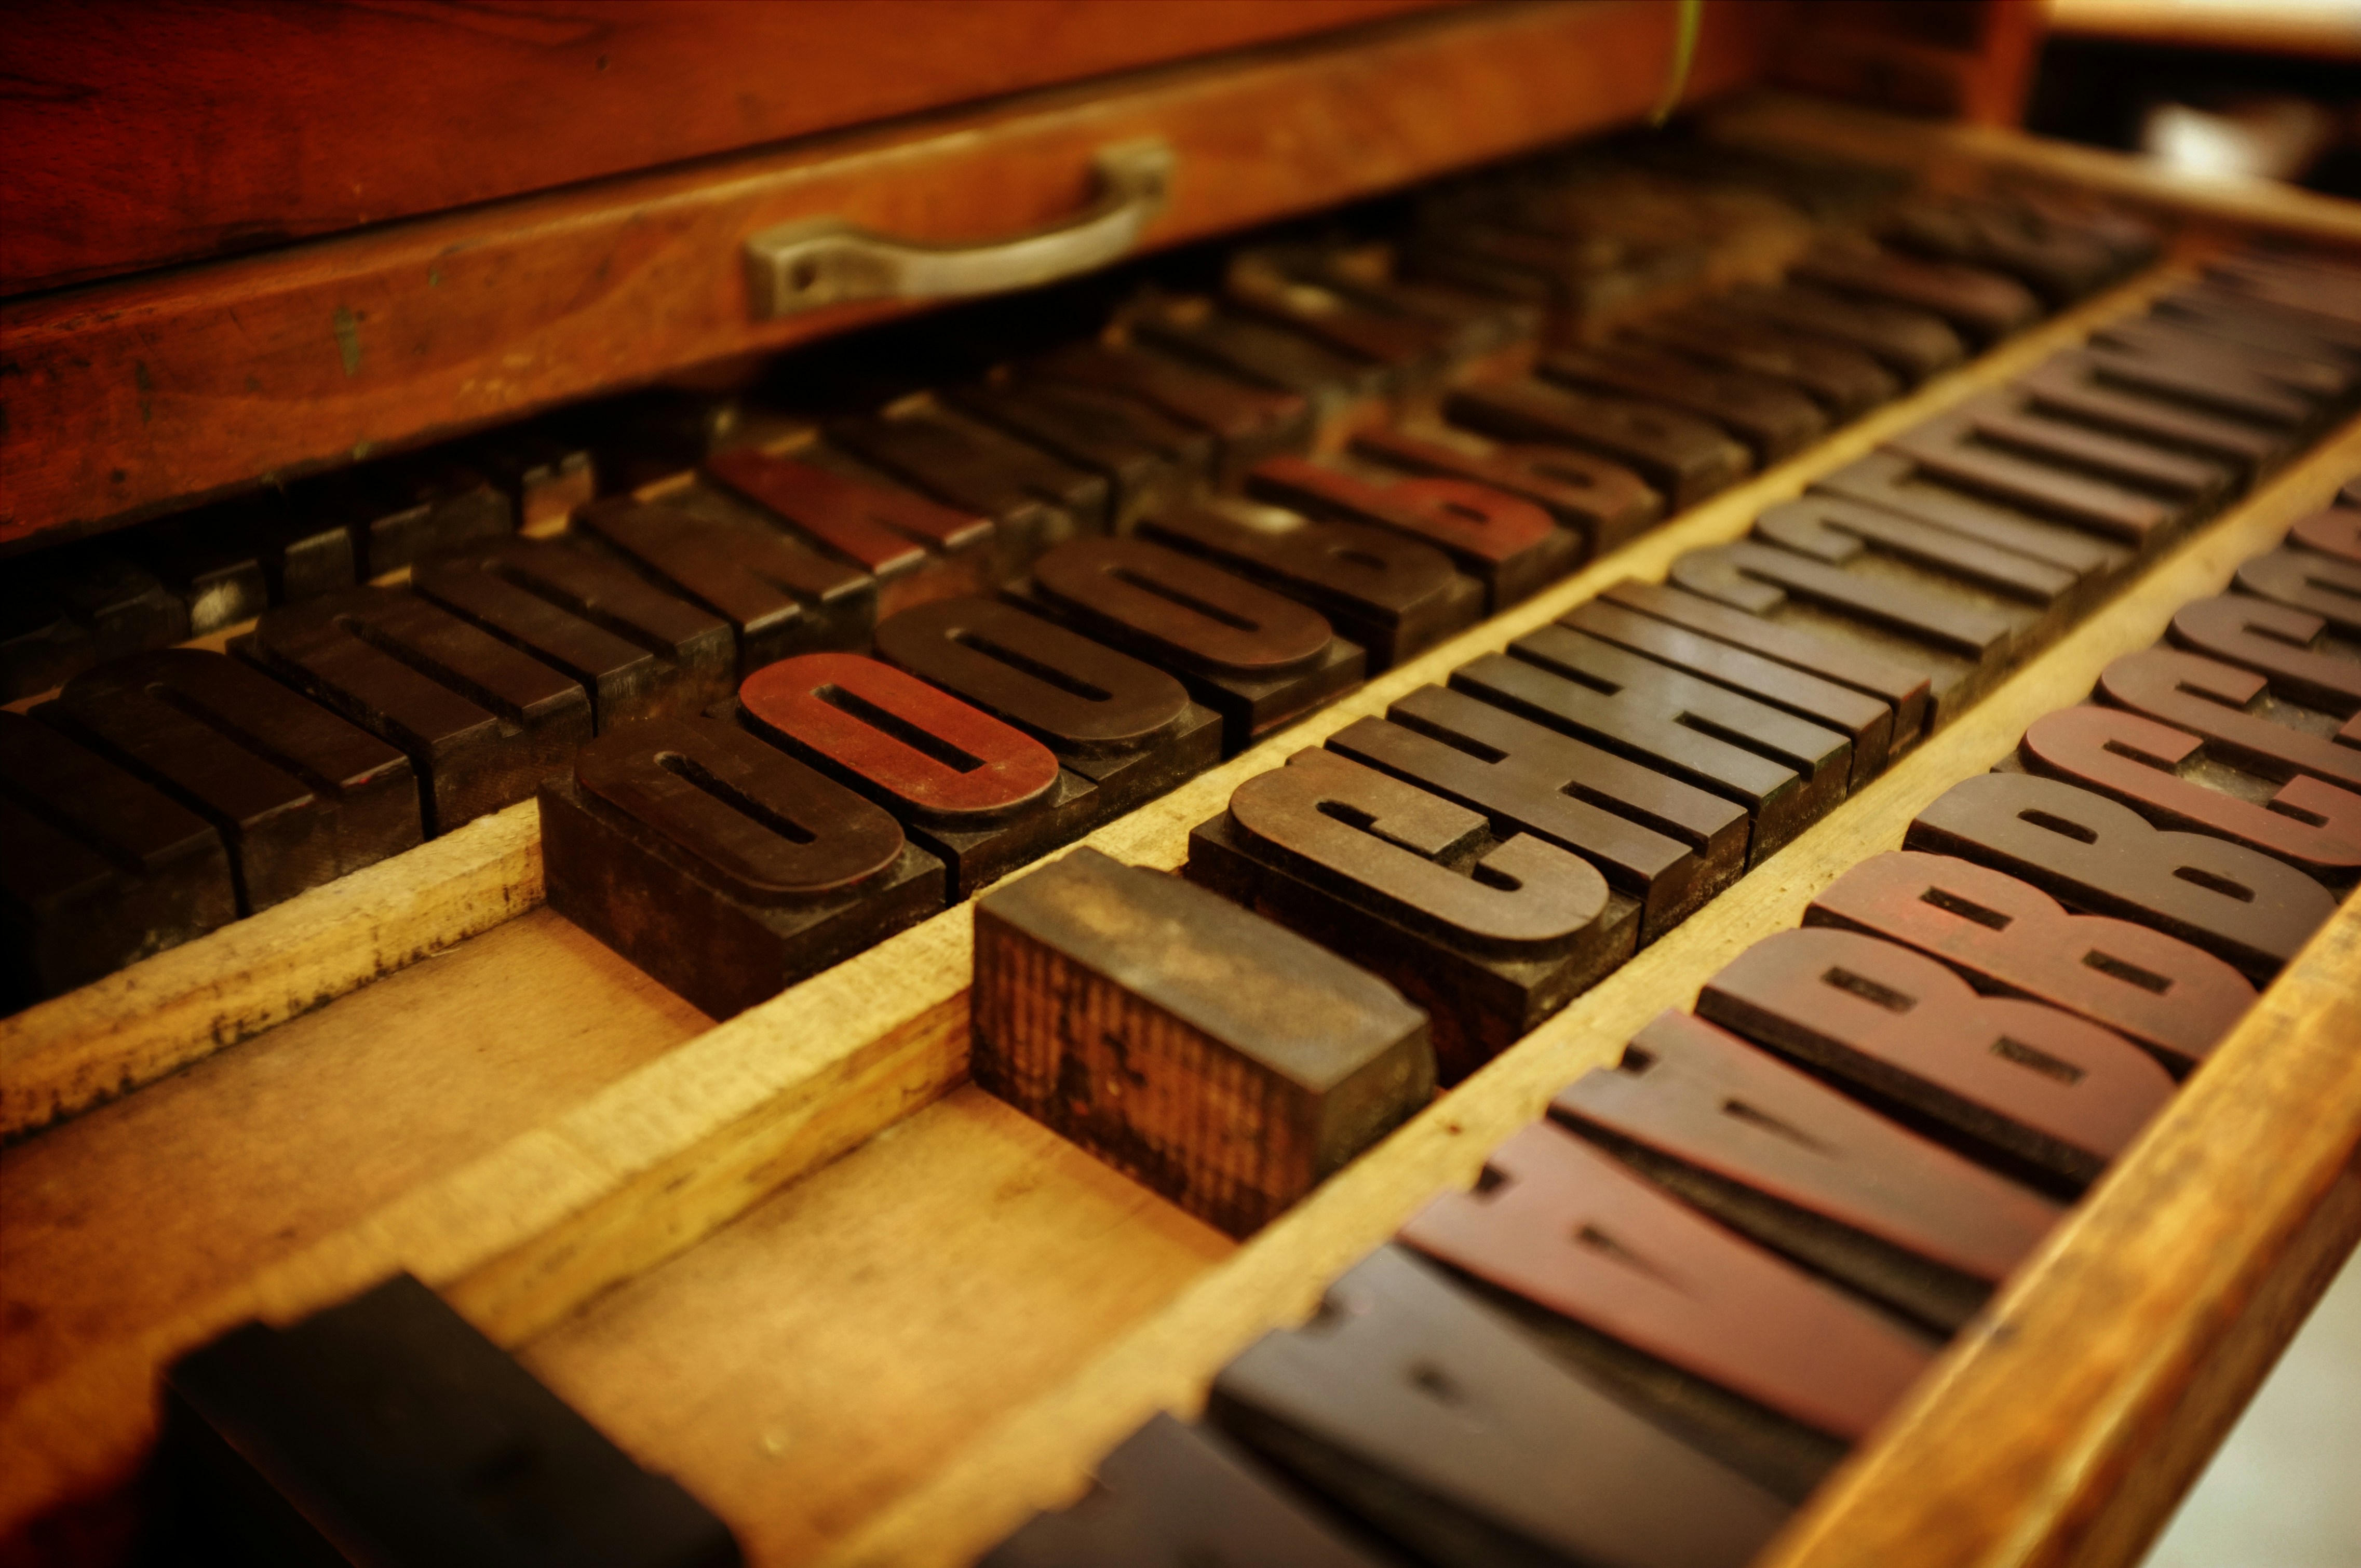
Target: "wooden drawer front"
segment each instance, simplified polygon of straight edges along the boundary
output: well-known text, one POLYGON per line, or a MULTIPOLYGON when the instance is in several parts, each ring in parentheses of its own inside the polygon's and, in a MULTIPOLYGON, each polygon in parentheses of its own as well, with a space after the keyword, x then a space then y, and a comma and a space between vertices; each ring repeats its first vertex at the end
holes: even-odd
MULTIPOLYGON (((1143 244, 1167 246, 1375 192, 1644 114, 1663 88, 1674 45, 1672 0, 1620 0, 1600 5, 1473 8, 1141 78, 683 172, 645 175, 175 273, 146 276, 0 305, 0 354, 16 374, 5 401, 10 454, 0 504, 0 551, 48 530, 97 528, 741 352, 774 348, 904 307, 854 305, 755 322, 741 253, 747 236, 783 222, 834 214, 888 235, 939 243, 976 242, 1060 222, 1090 200, 1092 158, 1105 146, 1155 136, 1177 155, 1170 198, 1143 244)), ((1700 96, 1752 79, 1784 8, 1719 0, 1708 14, 1690 90, 1700 96)))
POLYGON ((1287 38, 1447 3, 1444 0, 809 0, 795 5, 744 5, 727 0, 631 0, 588 8, 544 0, 494 8, 454 4, 286 6, 249 2, 232 8, 181 3, 118 10, 39 5, 7 24, 13 56, 36 84, 0 102, 0 139, 18 151, 0 176, 0 200, 17 227, 0 267, 0 294, 227 254, 1137 67, 1287 38))

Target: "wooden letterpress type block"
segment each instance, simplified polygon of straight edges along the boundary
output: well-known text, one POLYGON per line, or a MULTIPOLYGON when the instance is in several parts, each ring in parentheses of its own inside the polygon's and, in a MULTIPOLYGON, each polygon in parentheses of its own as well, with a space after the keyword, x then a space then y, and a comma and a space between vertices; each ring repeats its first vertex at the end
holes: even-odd
POLYGON ((2299 312, 2361 331, 2361 288, 2343 270, 2282 256, 2273 257, 2251 250, 2213 262, 2206 270, 2206 282, 2229 292, 2285 311, 2299 312))
POLYGON ((43 584, 27 576, 0 575, 0 701, 12 701, 46 691, 97 662, 90 629, 74 619, 43 584))
POLYGON ((1187 877, 1353 959, 1393 984, 1430 1015, 1438 1082, 1454 1085, 1537 1025, 1633 952, 1639 920, 1631 901, 1612 901, 1604 877, 1586 861, 1532 834, 1495 835, 1485 817, 1330 751, 1308 750, 1237 786, 1225 811, 1191 830, 1187 877))
POLYGON ((1904 305, 1937 315, 1971 342, 1987 345, 2031 323, 2042 313, 2038 301, 2016 280, 1981 268, 1910 257, 1888 250, 1864 250, 1829 246, 1809 253, 1790 270, 1795 280, 1844 295, 1904 305))
POLYGON ((184 606, 188 638, 203 638, 256 617, 269 604, 269 589, 261 553, 249 540, 206 535, 187 528, 153 527, 141 530, 127 541, 126 553, 140 568, 157 578, 184 606))
POLYGON ((1122 318, 1130 335, 1143 345, 1270 390, 1304 397, 1320 425, 1349 424, 1370 416, 1395 389, 1396 378, 1387 367, 1338 350, 1290 328, 1247 316, 1202 298, 1151 295, 1137 302, 1122 318))
POLYGON ((71 547, 39 558, 28 566, 16 567, 47 598, 87 632, 91 656, 100 663, 181 641, 189 636, 189 607, 153 575, 112 548, 71 547))
POLYGON ((2191 320, 2162 313, 2117 319, 2096 329, 2086 353, 2096 377, 2120 387, 2292 434, 2315 427, 2328 409, 2345 400, 2361 382, 2361 368, 2301 338, 2301 351, 2251 339, 2234 320, 2215 317, 2191 320))
POLYGON ((462 462, 485 477, 507 499, 520 532, 534 539, 562 534, 574 510, 595 499, 599 493, 597 466, 588 443, 566 437, 555 422, 546 421, 491 433, 462 447, 462 462))
POLYGON ((1690 551, 1673 561, 1667 581, 1678 589, 1913 672, 1927 684, 1927 731, 1938 729, 1976 700, 2002 672, 2020 640, 2017 624, 1983 608, 1941 599, 1901 583, 1863 582, 1826 563, 1751 540, 1690 551))
POLYGON ((1468 433, 1438 426, 1413 435, 1389 427, 1357 433, 1351 449, 1359 457, 1397 470, 1469 482, 1538 505, 1584 543, 1574 565, 1619 547, 1662 519, 1665 503, 1637 474, 1620 465, 1567 446, 1490 442, 1468 433))
POLYGON ((1885 767, 1891 743, 1894 711, 1883 700, 1602 598, 1590 600, 1560 619, 1558 624, 1738 693, 1845 736, 1852 750, 1847 792, 1859 789, 1885 767))
POLYGON ((2232 470, 2211 460, 2185 456, 2053 420, 2016 413, 1982 400, 1905 431, 1886 447, 1949 484, 2141 547, 2194 519, 2229 493, 2232 470))
POLYGON ((1997 772, 1963 780, 1921 811, 1905 836, 1905 848, 1970 859, 2031 883, 2073 908, 2145 924, 2213 952, 2258 982, 2267 982, 2334 911, 2335 899, 2318 881, 2279 860, 2222 838, 2156 828, 2130 808, 2086 789, 2034 774, 1997 772))
POLYGON ((1482 618, 1486 609, 1484 587, 1474 577, 1459 573, 1444 552, 1406 535, 1354 522, 1311 521, 1277 508, 1230 502, 1177 508, 1141 526, 1139 537, 1219 563, 1237 574, 1320 611, 1336 630, 1367 651, 1369 674, 1380 673, 1426 651, 1482 618))
POLYGON ((173 1560, 260 1562, 364 1562, 390 1564, 561 1561, 612 1568, 730 1568, 741 1559, 729 1530, 675 1483, 638 1464, 428 1288, 407 1273, 284 1329, 249 1321, 175 1362, 165 1377, 160 1474, 172 1497, 173 1560))
POLYGON ((2346 502, 2341 496, 2336 506, 2296 521, 2286 537, 2286 544, 2292 549, 2314 553, 2350 566, 2361 567, 2361 479, 2345 487, 2354 499, 2346 502))
POLYGON ((1687 1014, 1667 1011, 1633 1037, 1617 1067, 1594 1069, 1558 1093, 1552 1117, 1743 1234, 1938 1332, 1960 1329, 2061 1216, 2058 1205, 1904 1128, 1811 1076, 1687 1014))
POLYGON ((397 461, 331 477, 298 492, 297 505, 317 516, 337 521, 350 532, 362 578, 374 578, 442 554, 492 543, 513 534, 517 522, 511 500, 479 473, 437 457, 397 461))
POLYGON ((1125 865, 1085 847, 993 890, 976 902, 972 1070, 977 1083, 1206 1221, 1237 1236, 1253 1233, 1426 1103, 1433 1091, 1433 1060, 1425 1016, 1377 978, 1293 934, 1180 878, 1125 865))
POLYGON ((740 687, 738 701, 745 727, 894 812, 914 842, 946 866, 946 902, 962 900, 982 885, 1079 836, 1102 817, 1090 781, 1062 771, 1051 751, 1027 734, 890 665, 855 653, 818 653, 784 660, 754 673, 740 687))
POLYGON ((2285 389, 2332 401, 2344 400, 2361 381, 2361 369, 2352 362, 2361 349, 2361 337, 2344 342, 2333 329, 2323 333, 2320 323, 2300 321, 2252 301, 2242 300, 2215 290, 2193 289, 2158 297, 2147 318, 2127 318, 2103 330, 2101 335, 2134 347, 2136 341, 2115 331, 2117 325, 2152 326, 2236 350, 2242 362, 2285 389))
POLYGON ((1038 380, 1011 378, 965 384, 944 390, 943 400, 972 418, 1050 453, 1063 462, 1100 477, 1109 488, 1111 532, 1128 532, 1140 519, 1182 502, 1202 489, 1212 471, 1214 444, 1211 435, 1179 422, 1146 403, 1094 389, 1038 380))
POLYGON ((693 514, 678 508, 620 497, 599 501, 577 511, 576 531, 629 562, 643 576, 729 621, 736 636, 739 674, 799 652, 865 647, 875 624, 878 589, 875 579, 851 566, 830 560, 768 526, 693 514))
POLYGON ((1746 809, 1752 821, 1747 863, 1757 864, 1842 800, 1850 770, 1850 746, 1844 736, 1569 630, 1552 626, 1516 641, 1507 654, 1486 655, 1454 672, 1451 686, 1735 802, 1746 809))
POLYGON ((2227 463, 2247 482, 2277 466, 2293 447, 2289 433, 2179 404, 2143 392, 2121 389, 2100 375, 2088 352, 2072 351, 2057 356, 2019 379, 2006 390, 2007 400, 2022 408, 2145 443, 2201 455, 2227 463))
POLYGON ((2336 888, 2349 887, 2361 872, 2361 795, 2301 773, 2285 783, 2240 773, 2213 751, 2207 740, 2129 711, 2085 705, 2051 712, 2027 727, 2018 752, 2026 768, 2120 800, 2162 828, 2213 834, 2279 858, 2336 888))
POLYGON ((1743 477, 1753 466, 1748 450, 1709 422, 1663 405, 1619 397, 1587 393, 1529 378, 1453 389, 1444 400, 1444 413, 1454 423, 1508 441, 1566 446, 1593 453, 1631 467, 1664 497, 1675 511, 1691 506, 1743 477))
POLYGON ((1627 579, 1605 588, 1598 600, 1696 633, 1883 702, 1893 716, 1887 755, 1895 759, 1914 747, 1927 729, 1930 713, 1930 685, 1925 673, 1861 648, 1766 620, 1719 602, 1668 586, 1627 579))
POLYGON ((875 639, 878 656, 1031 735, 1049 748, 1066 770, 1095 784, 1098 818, 1109 820, 1216 763, 1221 758, 1222 724, 1218 715, 1191 700, 1184 685, 1163 671, 1005 603, 978 598, 934 601, 880 623, 875 639))
POLYGON ((0 711, 0 993, 9 1010, 73 988, 226 924, 239 914, 231 863, 218 831, 207 821, 129 772, 30 717, 0 711))
POLYGON ((1522 600, 1573 570, 1582 553, 1581 536, 1558 526, 1543 509, 1512 495, 1461 479, 1426 476, 1382 484, 1292 455, 1268 458, 1248 474, 1248 494, 1314 516, 1384 529, 1422 540, 1448 554, 1456 566, 1484 584, 1487 612, 1495 612, 1522 600))
POLYGON ((1480 293, 1389 275, 1377 254, 1320 247, 1276 247, 1245 254, 1232 264, 1233 277, 1243 268, 1267 268, 1270 277, 1312 295, 1333 298, 1366 312, 1420 323, 1436 331, 1447 376, 1523 369, 1541 323, 1540 313, 1532 306, 1480 293))
POLYGON ((2124 656, 2102 671, 2096 693, 2103 700, 2204 739, 2209 755, 2238 775, 2212 779, 2252 800, 2268 796, 2272 786, 2303 774, 2350 790, 2361 791, 2361 750, 2339 741, 2334 717, 2280 699, 2268 676, 2163 645, 2124 656))
POLYGON ((2138 557, 2132 547, 2097 534, 1988 500, 1949 485, 1895 453, 1879 451, 1813 481, 1811 490, 1894 513, 2065 570, 2075 578, 2070 599, 2077 615, 2111 593, 2138 557))
POLYGON ((1828 422, 1813 400, 1781 381, 1749 371, 1708 368, 1671 356, 1636 347, 1612 346, 1553 355, 1543 361, 1540 374, 1549 381, 1587 391, 1631 397, 1676 408, 1712 422, 1748 445, 1759 464, 1768 465, 1795 453, 1825 433, 1828 422))
POLYGON ((1901 381, 1866 350, 1709 302, 1642 321, 1627 330, 1628 336, 1662 352, 1724 369, 1774 380, 1811 399, 1832 422, 1849 420, 1900 394, 1901 381))
POLYGON ((2311 551, 2281 548, 2252 558, 2238 566, 2235 580, 2237 587, 2257 597, 2317 616, 2345 639, 2361 638, 2361 564, 2349 563, 2311 551))
POLYGON ((539 796, 549 905, 715 1019, 729 1017, 942 909, 946 871, 936 858, 911 845, 889 813, 753 736, 716 720, 664 718, 599 738, 541 784, 539 796))
MULTIPOLYGON (((998 584, 994 525, 987 520, 928 499, 900 487, 868 482, 829 467, 752 447, 737 447, 707 459, 706 474, 818 545, 857 565, 876 579, 880 618, 931 598, 989 591, 998 584)), ((702 493, 693 488, 666 498, 669 503, 701 511, 702 493)))
POLYGON ((1025 363, 1016 373, 1021 379, 1082 387, 1119 396, 1211 437, 1215 443, 1216 478, 1230 483, 1267 455, 1306 448, 1312 440, 1313 415, 1310 400, 1292 392, 1274 391, 1180 361, 1126 347, 1083 341, 1025 363))
POLYGON ((1386 310, 1318 284, 1287 276, 1265 258, 1249 251, 1231 259, 1223 293, 1223 305, 1235 313, 1266 321, 1313 341, 1345 358, 1370 366, 1382 375, 1386 390, 1399 394, 1430 388, 1452 367, 1451 334, 1443 324, 1403 312, 1386 310))
POLYGON ((1557 1565, 1611 1563, 1635 1568, 1741 1568, 1771 1539, 1788 1510, 1773 1495, 1649 1422, 1553 1359, 1507 1321, 1399 1246, 1385 1246, 1330 1286, 1322 1308, 1301 1328, 1267 1334, 1216 1376, 1208 1404, 1209 1418, 1280 1468, 1436 1568, 1510 1563, 1557 1565))
POLYGON ((164 525, 196 539, 216 541, 227 547, 255 553, 263 570, 270 605, 295 603, 355 585, 360 578, 359 557, 351 532, 333 518, 314 514, 309 507, 298 508, 284 491, 269 490, 176 517, 164 525))
POLYGON ((2035 291, 2052 308, 2059 308, 2103 287, 2124 269, 2121 257, 2097 236, 1996 202, 1923 197, 1905 203, 1889 216, 1880 231, 1887 242, 1899 249, 1939 259, 1985 269, 2010 276, 2035 291))
POLYGON ((2171 641, 2196 652, 2261 673, 2269 678, 2272 692, 2282 698, 2347 718, 2361 713, 2361 642, 2337 635, 2322 616, 2240 595, 2221 595, 2193 601, 2176 611, 2169 631, 2171 641))
POLYGON ((1029 590, 1013 591, 1016 599, 1067 621, 1087 635, 1129 650, 1178 675, 1195 699, 1224 717, 1225 751, 1234 752, 1362 684, 1367 658, 1361 647, 1337 636, 1319 613, 1197 558, 1138 539, 1071 541, 1038 561, 1029 590))
POLYGON ((1605 236, 1538 233, 1479 217, 1465 215, 1424 225, 1403 244, 1401 264, 1416 278, 1537 304, 1546 310, 1551 326, 1561 334, 1576 331, 1601 317, 1630 313, 1651 296, 1692 279, 1705 259, 1702 247, 1676 242, 1655 244, 1605 236))
POLYGON ((1620 923, 1617 904, 1629 899, 1639 907, 1641 944, 1653 940, 1741 874, 1750 824, 1741 806, 1458 692, 1429 685, 1394 703, 1386 720, 1360 718, 1329 737, 1329 749, 1486 815, 1500 832, 1524 831, 1580 854, 1598 868, 1612 888, 1609 923, 1620 923))
POLYGON ((2254 1000, 2255 989, 2228 963, 2188 943, 2147 927, 2103 916, 2069 914, 2056 900, 2026 882, 1955 857, 1892 850, 1868 859, 1821 891, 1806 913, 1805 922, 1861 931, 1916 948, 1949 965, 1985 992, 2029 998, 2114 1029, 2149 1051, 2179 1078, 2193 1069, 2254 1000))
POLYGON ((831 422, 827 428, 829 441, 879 470, 948 505, 991 520, 995 529, 994 573, 1001 581, 1022 572, 1041 552, 1068 538, 1106 532, 1110 521, 1107 481, 999 432, 939 407, 928 406, 900 414, 831 422))
POLYGON ((601 732, 654 715, 693 716, 729 694, 738 660, 732 627, 698 605, 658 588, 613 558, 551 541, 511 540, 486 551, 447 556, 416 569, 412 586, 421 596, 579 682, 591 701, 595 727, 601 732))
POLYGON ((1520 1132, 1490 1155, 1476 1190, 1437 1198, 1401 1228, 1400 1241, 1467 1278, 1554 1353, 1665 1426, 1780 1495, 1800 1501, 1850 1445, 1866 1437, 1931 1361, 1928 1343, 1705 1216, 1576 1135, 1544 1122, 1520 1132))
POLYGON ((2172 1094, 2172 1080, 2154 1059, 2110 1030, 2042 1003, 2009 997, 1983 997, 1936 959, 1856 931, 1813 926, 1763 938, 1707 981, 1696 1003, 1698 1015, 1779 1052, 1987 1165, 2072 1192, 2096 1179, 2172 1094))
POLYGON ((229 650, 407 754, 418 778, 426 831, 435 836, 529 796, 542 775, 561 765, 594 732, 590 702, 579 683, 414 594, 364 586, 268 612, 229 650))
POLYGON ((199 649, 172 649, 135 655, 80 674, 37 713, 154 784, 211 821, 229 847, 241 914, 255 912, 421 842, 422 818, 413 766, 401 751, 235 659, 199 649))
POLYGON ((1098 1464, 1092 1490, 1062 1512, 1038 1514, 982 1558, 979 1568, 1192 1568, 1267 1563, 1299 1568, 1382 1568, 1323 1517, 1218 1433, 1159 1412, 1098 1464))
POLYGON ((1819 340, 1859 348, 1912 387, 1960 362, 1967 353, 1956 332, 1938 315, 1905 305, 1846 298, 1806 286, 1792 284, 1778 289, 1742 288, 1716 299, 1717 307, 1819 340))

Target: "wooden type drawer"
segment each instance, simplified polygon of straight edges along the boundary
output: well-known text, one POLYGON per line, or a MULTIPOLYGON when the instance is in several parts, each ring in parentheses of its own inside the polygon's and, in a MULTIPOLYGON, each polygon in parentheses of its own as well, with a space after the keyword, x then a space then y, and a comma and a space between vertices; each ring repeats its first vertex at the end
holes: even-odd
MULTIPOLYGON (((1070 1500, 1091 1464, 1155 1409, 1193 1409, 1212 1372, 1267 1328, 1299 1320, 1332 1279, 1657 1012, 1754 937, 1790 926, 1818 885, 1899 837, 1918 806, 2005 749, 2030 718, 2080 696, 2109 658, 2150 641, 2174 607, 2221 584, 2361 464, 2361 427, 2348 424, 1783 853, 1260 1234, 1235 1245, 966 1085, 968 914, 955 910, 718 1027, 544 909, 530 815, 493 817, 403 858, 401 875, 350 879, 308 912, 50 1003, 51 1039, 123 1050, 142 1035, 301 1014, 336 971, 448 949, 14 1152, 0 1224, 42 1236, 39 1266, 76 1277, 71 1313, 12 1332, 6 1443, 40 1459, 0 1479, 6 1530, 116 1469, 158 1358, 255 1314, 288 1320, 409 1266, 646 1464, 678 1475, 742 1533, 754 1562, 946 1564, 969 1561, 1031 1509, 1070 1500), (171 1179, 188 1186, 156 1228, 130 1223, 171 1179)), ((2356 1027, 2356 911, 2348 906, 2256 1008, 2205 1083, 2176 1103, 1850 1470, 1773 1552, 1786 1564, 1896 1562, 1939 1540, 1952 1563, 2132 1561, 2361 1229, 2359 1099, 2331 1047, 2356 1027)), ((1166 867, 1241 779, 1631 576, 1655 579, 1680 552, 1742 535, 1756 513, 1949 403, 2016 375, 2163 286, 2152 277, 2103 297, 1631 545, 1093 839, 1121 860, 1166 867)), ((71 1520, 30 1542, 70 1556, 71 1520)))
MULTIPOLYGON (((1169 193, 1137 243, 1155 249, 1347 200, 1641 116, 1665 83, 1675 35, 1672 0, 1446 8, 1339 31, 1314 28, 1415 5, 1337 0, 1307 8, 1150 6, 1134 28, 1111 28, 1087 6, 989 5, 937 62, 925 48, 904 82, 850 65, 860 32, 824 6, 797 72, 857 78, 790 120, 685 125, 668 140, 643 127, 658 89, 631 86, 631 109, 583 117, 578 163, 518 164, 508 149, 548 148, 537 116, 491 122, 472 174, 417 167, 355 207, 329 198, 290 226, 318 236, 300 245, 0 302, 0 357, 11 365, 0 548, 93 530, 716 360, 832 333, 907 306, 862 302, 758 321, 742 248, 760 231, 828 215, 922 246, 969 246, 1063 223, 1092 200, 1093 159, 1105 148, 1159 138, 1172 157, 1169 193), (1263 47, 1071 85, 1045 82, 1252 41, 1263 47), (967 100, 1019 88, 1039 90, 977 107, 967 100), (1014 55, 992 69, 956 57, 1014 55), (704 159, 632 173, 639 162, 704 159), (1027 27, 1046 40, 1027 60, 1027 27)), ((1715 0, 1689 82, 1694 97, 1752 81, 1785 8, 1715 0)), ((152 233, 111 256, 87 250, 23 262, 28 269, 105 268, 180 255, 152 233)), ((679 48, 691 25, 631 15, 607 60, 679 48)), ((452 46, 456 81, 497 82, 495 23, 452 46)), ((598 70, 597 48, 554 40, 540 71, 598 70)), ((172 217, 231 245, 219 210, 172 217)), ((326 28, 284 40, 296 59, 322 49, 326 28)), ((62 137, 89 123, 51 107, 62 137)), ((528 35, 541 23, 521 14, 500 25, 528 35)), ((775 49, 761 19, 735 24, 775 49)), ((369 115, 401 101, 361 94, 369 115)))

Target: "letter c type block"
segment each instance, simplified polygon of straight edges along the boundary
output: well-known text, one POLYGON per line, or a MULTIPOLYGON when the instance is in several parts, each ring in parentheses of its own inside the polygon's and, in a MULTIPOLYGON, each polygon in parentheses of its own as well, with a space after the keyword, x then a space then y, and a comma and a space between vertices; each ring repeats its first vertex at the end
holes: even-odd
POLYGON ((976 902, 972 1070, 977 1083, 1197 1215, 1237 1236, 1255 1231, 1427 1102, 1435 1070, 1425 1015, 1383 981, 1292 933, 1177 877, 1123 864, 1086 848, 994 889, 976 902))

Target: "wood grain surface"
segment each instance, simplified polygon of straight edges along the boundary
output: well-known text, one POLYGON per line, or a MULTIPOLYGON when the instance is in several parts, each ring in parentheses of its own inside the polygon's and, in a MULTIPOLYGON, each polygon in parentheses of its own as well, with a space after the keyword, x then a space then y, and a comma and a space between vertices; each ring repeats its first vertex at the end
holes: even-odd
MULTIPOLYGON (((832 214, 915 241, 951 243, 999 237, 1065 218, 1088 201, 1091 157, 1103 146, 1148 135, 1169 138, 1180 158, 1172 198, 1143 242, 1152 249, 1354 198, 1640 116, 1662 91, 1674 44, 1673 0, 1612 0, 1599 5, 1462 7, 1257 52, 738 157, 724 164, 619 180, 225 261, 0 302, 0 361, 11 365, 0 493, 0 553, 51 531, 81 532, 423 440, 729 356, 777 348, 906 307, 857 304, 760 324, 752 320, 741 245, 763 226, 832 214)), ((1784 7, 1719 0, 1705 28, 1689 90, 1700 99, 1751 79, 1784 7)))

